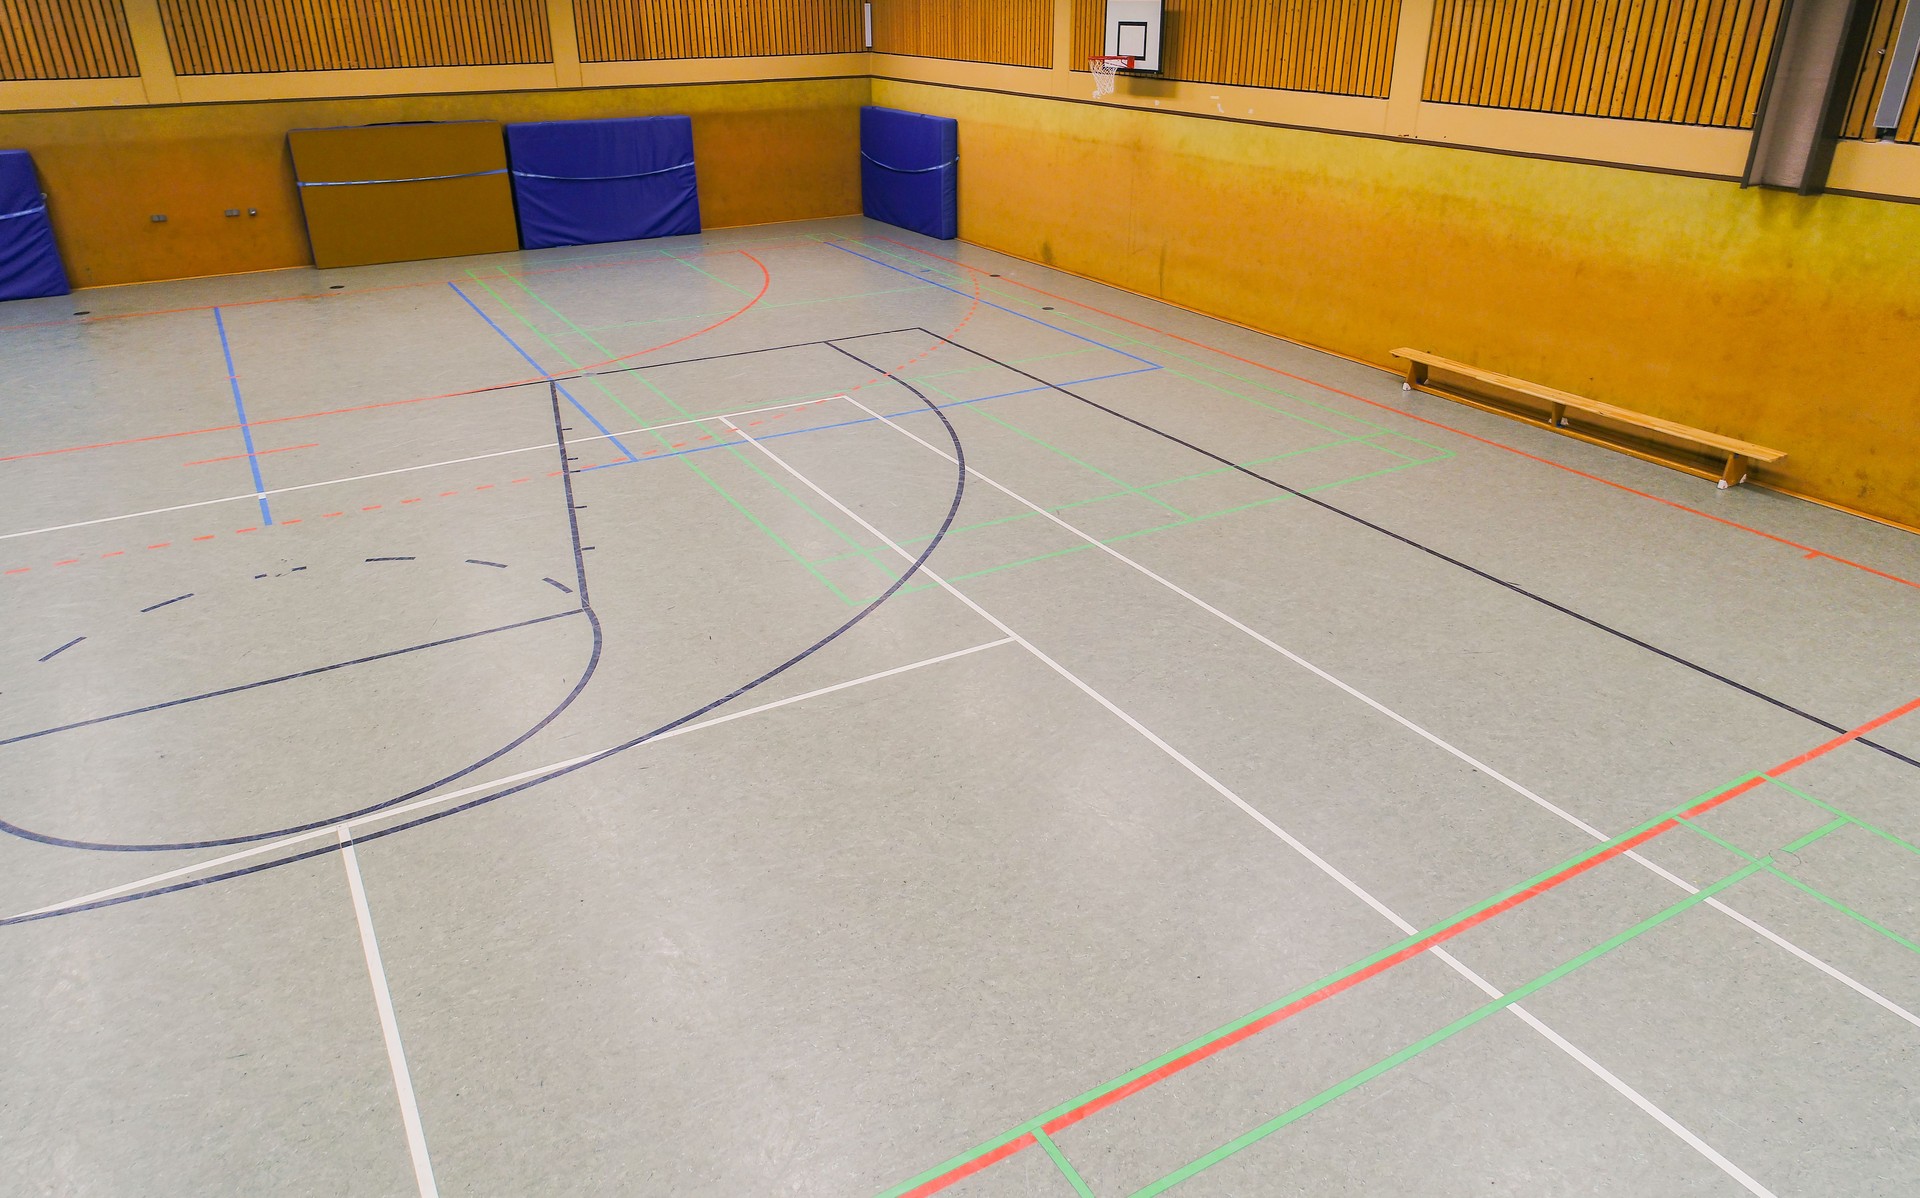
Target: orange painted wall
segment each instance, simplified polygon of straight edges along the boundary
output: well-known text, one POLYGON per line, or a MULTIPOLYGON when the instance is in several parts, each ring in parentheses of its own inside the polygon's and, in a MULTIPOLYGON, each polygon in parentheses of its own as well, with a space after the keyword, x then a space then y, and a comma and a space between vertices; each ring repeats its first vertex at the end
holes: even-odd
POLYGON ((70 275, 78 287, 299 266, 311 261, 284 135, 292 128, 393 121, 484 119, 515 121, 679 113, 693 116, 704 220, 715 227, 843 215, 859 211, 857 111, 871 93, 869 80, 862 78, 768 82, 0 113, 0 145, 31 150, 39 166, 70 275), (258 208, 259 217, 225 218, 227 208, 258 208))
POLYGON ((1920 524, 1920 293, 1909 265, 1920 260, 1920 205, 1742 189, 1728 182, 1229 122, 1116 107, 877 80, 875 102, 959 118, 962 161, 961 238, 1386 366, 1390 349, 1406 344, 1786 451, 1792 456, 1764 477, 1781 486, 1911 525, 1920 524))

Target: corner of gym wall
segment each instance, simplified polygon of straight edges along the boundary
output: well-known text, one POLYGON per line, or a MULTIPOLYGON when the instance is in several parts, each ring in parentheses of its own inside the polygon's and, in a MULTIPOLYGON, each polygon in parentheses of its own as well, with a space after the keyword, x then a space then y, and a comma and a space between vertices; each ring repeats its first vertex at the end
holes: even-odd
POLYGON ((1910 525, 1920 525, 1920 429, 1912 370, 1920 351, 1920 292, 1903 266, 1920 259, 1920 205, 1830 195, 1811 198, 1716 180, 1207 119, 1161 112, 876 79, 875 102, 959 118, 962 144, 961 235, 967 240, 1385 366, 1390 349, 1407 344, 1790 452, 1769 483, 1910 525))

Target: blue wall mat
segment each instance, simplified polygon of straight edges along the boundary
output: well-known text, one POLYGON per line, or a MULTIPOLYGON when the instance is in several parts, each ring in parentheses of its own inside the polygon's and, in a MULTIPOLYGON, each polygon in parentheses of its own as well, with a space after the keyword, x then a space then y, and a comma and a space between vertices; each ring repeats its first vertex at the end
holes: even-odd
POLYGON ((958 126, 956 120, 868 105, 861 110, 863 211, 869 217, 942 239, 957 238, 957 190, 958 126))
POLYGON ((696 233, 701 230, 691 122, 688 116, 651 117, 507 124, 506 137, 523 248, 537 248, 630 240, 696 233))
POLYGON ((71 290, 54 238, 46 205, 31 156, 24 150, 0 150, 0 300, 63 295, 71 290))

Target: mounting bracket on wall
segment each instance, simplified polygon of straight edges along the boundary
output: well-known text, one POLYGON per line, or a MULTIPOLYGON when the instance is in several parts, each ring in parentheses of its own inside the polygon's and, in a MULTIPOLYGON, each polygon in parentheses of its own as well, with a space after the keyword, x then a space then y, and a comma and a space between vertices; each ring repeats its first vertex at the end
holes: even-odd
MULTIPOLYGON (((1778 26, 1753 121, 1753 136, 1741 185, 1775 188, 1811 195, 1823 191, 1849 101, 1847 91, 1852 65, 1861 59, 1871 23, 1874 0, 1841 0, 1835 3, 1790 5, 1778 26)), ((1910 15, 1920 4, 1909 0, 1910 15)))

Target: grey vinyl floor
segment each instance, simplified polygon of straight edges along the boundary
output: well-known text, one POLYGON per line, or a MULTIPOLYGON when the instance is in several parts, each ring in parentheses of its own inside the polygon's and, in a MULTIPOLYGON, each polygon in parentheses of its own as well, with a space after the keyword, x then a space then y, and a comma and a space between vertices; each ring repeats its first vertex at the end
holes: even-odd
POLYGON ((1920 679, 1920 540, 1752 487, 1734 491, 1400 388, 1393 376, 986 251, 847 219, 501 257, 133 286, 0 307, 0 1083, 0 1190, 10 1194, 1267 1195, 1911 1195, 1920 1192, 1920 679))

